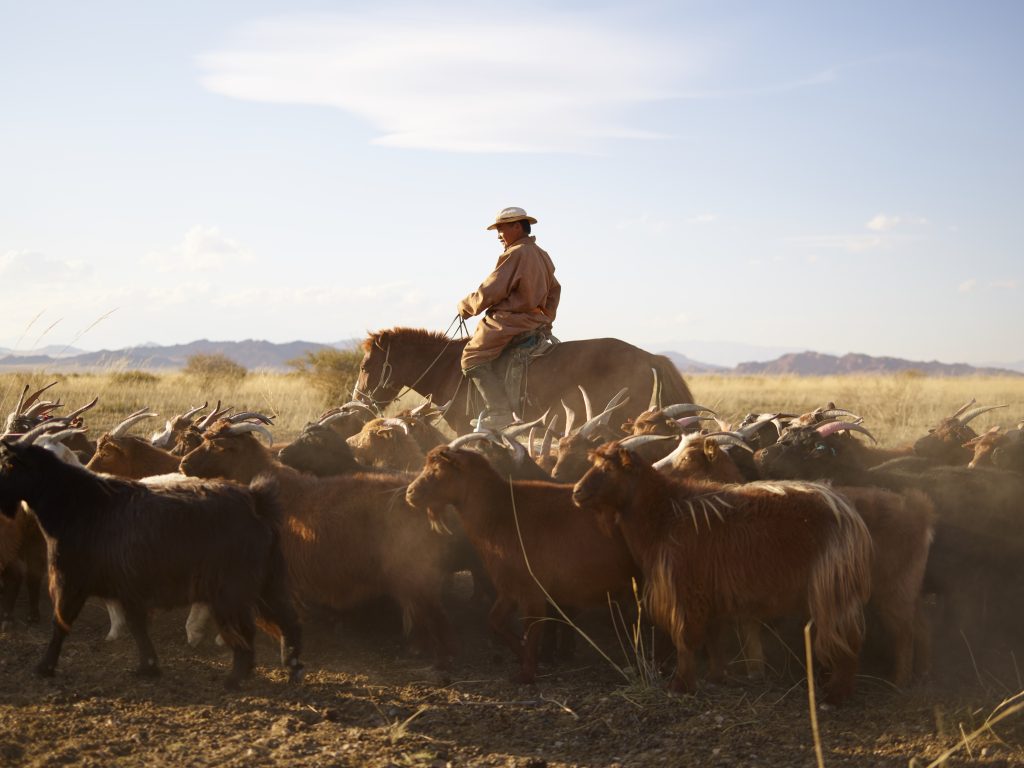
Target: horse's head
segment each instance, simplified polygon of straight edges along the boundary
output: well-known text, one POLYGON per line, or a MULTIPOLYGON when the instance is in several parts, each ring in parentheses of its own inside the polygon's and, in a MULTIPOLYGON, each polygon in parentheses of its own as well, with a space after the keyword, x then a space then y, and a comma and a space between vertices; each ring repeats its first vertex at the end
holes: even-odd
POLYGON ((373 405, 388 403, 396 397, 400 389, 400 383, 395 380, 392 362, 392 334, 382 331, 371 335, 361 343, 364 355, 360 364, 359 373, 352 395, 353 399, 373 405))

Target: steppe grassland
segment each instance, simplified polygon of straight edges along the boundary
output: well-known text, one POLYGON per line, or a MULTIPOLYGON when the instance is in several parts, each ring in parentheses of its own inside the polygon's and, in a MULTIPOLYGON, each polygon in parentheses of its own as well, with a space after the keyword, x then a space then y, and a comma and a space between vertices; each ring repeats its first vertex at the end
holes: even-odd
MULTIPOLYGON (((1024 377, 927 377, 915 375, 895 375, 803 377, 789 375, 737 376, 704 374, 685 376, 697 403, 710 407, 735 425, 747 412, 805 412, 830 402, 864 416, 864 422, 883 445, 898 445, 914 440, 973 397, 981 405, 1004 404, 1008 406, 981 416, 970 425, 980 432, 992 425, 1013 426, 1024 417, 1024 377)), ((0 374, 0 415, 11 412, 25 383, 37 388, 56 379, 60 382, 45 395, 50 399, 58 395, 70 410, 99 395, 99 405, 87 415, 90 432, 94 438, 137 409, 147 407, 160 415, 150 423, 155 430, 163 420, 209 400, 213 405, 218 398, 236 409, 256 410, 276 416, 275 434, 284 441, 295 436, 305 423, 333 404, 301 374, 253 371, 241 379, 203 379, 179 373, 138 374, 131 372, 110 372, 71 374, 30 372, 0 374)), ((413 404, 421 400, 414 393, 403 398, 403 404, 413 404)), ((150 427, 135 429, 141 435, 150 427)))

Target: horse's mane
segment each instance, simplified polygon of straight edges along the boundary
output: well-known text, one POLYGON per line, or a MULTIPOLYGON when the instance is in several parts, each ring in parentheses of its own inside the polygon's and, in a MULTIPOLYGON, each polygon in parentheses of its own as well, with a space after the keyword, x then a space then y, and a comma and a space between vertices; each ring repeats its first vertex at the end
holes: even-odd
POLYGON ((396 336, 414 340, 418 339, 448 342, 452 340, 442 332, 419 328, 399 327, 370 332, 367 338, 362 342, 361 347, 364 352, 369 352, 372 346, 383 346, 383 342, 396 336))

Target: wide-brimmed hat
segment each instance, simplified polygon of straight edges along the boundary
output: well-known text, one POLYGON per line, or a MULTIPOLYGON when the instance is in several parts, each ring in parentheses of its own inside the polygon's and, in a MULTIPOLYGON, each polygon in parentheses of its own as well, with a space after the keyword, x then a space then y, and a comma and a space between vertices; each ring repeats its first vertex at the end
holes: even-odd
POLYGON ((489 230, 495 229, 499 224, 510 223, 525 220, 532 224, 537 223, 537 220, 526 213, 524 209, 517 207, 507 207, 498 212, 493 223, 486 228, 489 230))

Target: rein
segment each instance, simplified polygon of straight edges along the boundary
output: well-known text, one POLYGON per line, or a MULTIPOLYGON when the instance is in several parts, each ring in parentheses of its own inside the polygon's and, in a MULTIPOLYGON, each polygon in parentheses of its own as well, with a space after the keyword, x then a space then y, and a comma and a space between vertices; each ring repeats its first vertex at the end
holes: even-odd
MULTIPOLYGON (((380 378, 378 383, 370 393, 364 393, 355 388, 354 392, 368 399, 379 409, 396 401, 415 388, 437 363, 444 354, 452 342, 469 336, 465 321, 461 315, 457 315, 447 328, 444 335, 448 337, 448 341, 423 372, 409 385, 404 386, 394 397, 387 401, 377 400, 373 395, 381 389, 387 386, 390 382, 394 367, 389 363, 390 351, 390 341, 385 351, 385 358, 382 365, 380 378), (457 335, 449 335, 454 327, 457 335)), ((454 400, 460 390, 464 377, 461 377, 451 400, 454 400)))

